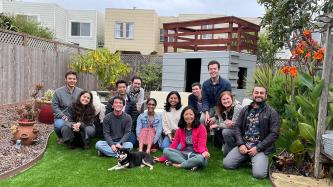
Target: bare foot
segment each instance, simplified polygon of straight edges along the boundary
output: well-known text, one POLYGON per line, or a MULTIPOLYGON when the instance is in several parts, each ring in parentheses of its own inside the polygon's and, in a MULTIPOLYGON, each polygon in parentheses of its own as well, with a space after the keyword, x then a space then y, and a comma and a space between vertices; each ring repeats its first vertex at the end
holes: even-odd
POLYGON ((177 168, 180 168, 181 166, 181 164, 172 163, 174 164, 171 165, 177 168))
POLYGON ((147 150, 146 153, 149 154, 150 154, 150 151, 147 150))

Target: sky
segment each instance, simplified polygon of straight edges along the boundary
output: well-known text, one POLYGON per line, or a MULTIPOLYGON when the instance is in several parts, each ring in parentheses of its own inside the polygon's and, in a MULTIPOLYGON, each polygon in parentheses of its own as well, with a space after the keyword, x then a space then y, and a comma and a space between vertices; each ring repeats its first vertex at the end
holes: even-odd
POLYGON ((96 9, 104 13, 105 8, 116 8, 131 9, 135 7, 137 9, 152 9, 156 11, 159 16, 178 16, 181 12, 182 14, 186 13, 188 14, 192 13, 199 14, 221 14, 230 16, 247 17, 262 17, 265 11, 263 6, 259 5, 256 0, 18 0, 16 1, 36 2, 55 3, 66 9, 72 9, 87 10, 96 9))

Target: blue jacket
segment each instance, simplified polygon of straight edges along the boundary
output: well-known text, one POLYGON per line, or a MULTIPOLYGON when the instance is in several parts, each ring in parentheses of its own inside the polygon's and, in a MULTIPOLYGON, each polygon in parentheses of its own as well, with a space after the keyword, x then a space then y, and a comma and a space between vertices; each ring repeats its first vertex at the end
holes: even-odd
POLYGON ((199 111, 197 112, 202 112, 198 110, 198 102, 197 98, 194 94, 190 94, 188 97, 188 105, 191 106, 197 110, 199 111))
POLYGON ((231 85, 229 81, 219 76, 219 82, 215 85, 213 85, 211 79, 206 80, 203 84, 202 88, 203 100, 203 112, 209 111, 209 109, 215 107, 217 103, 220 93, 224 91, 231 91, 231 85))
MULTIPOLYGON (((148 115, 148 113, 147 111, 141 114, 140 114, 137 120, 136 133, 137 137, 139 137, 140 133, 142 128, 148 128, 150 127, 148 115)), ((160 116, 155 113, 154 115, 153 128, 154 128, 156 133, 153 141, 154 145, 159 140, 162 132, 162 121, 160 116)))

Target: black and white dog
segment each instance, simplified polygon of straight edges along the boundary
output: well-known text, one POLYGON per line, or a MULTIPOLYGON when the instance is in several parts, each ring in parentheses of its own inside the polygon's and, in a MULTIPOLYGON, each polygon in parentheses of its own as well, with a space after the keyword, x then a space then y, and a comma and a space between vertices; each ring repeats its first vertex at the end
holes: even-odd
POLYGON ((153 169, 154 159, 153 157, 145 152, 130 152, 129 149, 121 148, 117 151, 117 158, 118 162, 117 165, 113 166, 114 167, 107 169, 110 171, 114 170, 118 170, 126 168, 131 168, 141 166, 139 167, 143 167, 148 166, 150 169, 151 171, 153 169))

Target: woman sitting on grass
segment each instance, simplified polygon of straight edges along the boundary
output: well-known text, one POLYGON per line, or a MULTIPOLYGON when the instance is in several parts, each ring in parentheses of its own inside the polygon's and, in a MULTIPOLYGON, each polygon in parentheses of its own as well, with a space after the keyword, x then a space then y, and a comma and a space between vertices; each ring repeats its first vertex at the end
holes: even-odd
POLYGON ((77 146, 82 146, 83 149, 88 149, 90 148, 89 144, 89 140, 95 135, 95 127, 93 121, 95 114, 95 110, 93 104, 92 94, 87 91, 82 91, 76 101, 68 108, 66 112, 68 117, 68 121, 66 121, 64 126, 61 130, 62 138, 63 136, 64 143, 68 144, 69 148, 73 149, 77 146))
POLYGON ((216 117, 214 118, 217 118, 216 123, 212 124, 210 127, 210 129, 215 131, 215 136, 220 137, 222 136, 224 142, 223 149, 222 147, 224 157, 236 146, 236 142, 234 130, 234 124, 235 124, 240 112, 242 108, 242 106, 239 102, 235 100, 231 92, 229 91, 225 91, 220 94, 218 102, 216 109, 216 117), (217 136, 217 133, 219 133, 219 136, 217 136))
POLYGON ((147 111, 139 115, 138 120, 137 118, 136 134, 138 138, 139 144, 139 151, 143 151, 143 146, 147 144, 146 153, 150 154, 151 150, 156 152, 156 147, 158 147, 158 140, 160 139, 162 131, 162 122, 160 116, 156 114, 154 110, 155 110, 157 103, 155 99, 153 98, 149 98, 146 103, 147 105, 147 111), (154 145, 155 149, 151 149, 153 144, 154 145))
POLYGON ((206 145, 207 139, 207 132, 205 127, 199 122, 198 113, 192 106, 188 106, 184 108, 181 114, 181 118, 178 124, 178 130, 177 130, 173 141, 170 148, 165 148, 163 152, 164 156, 160 158, 156 158, 156 160, 161 162, 167 160, 165 165, 171 165, 178 168, 183 168, 193 170, 206 166, 208 164, 208 160, 207 160, 210 156, 206 145), (181 148, 179 151, 176 147, 181 143, 181 148))
POLYGON ((182 112, 183 108, 181 104, 181 98, 178 92, 176 91, 171 91, 167 96, 166 101, 162 115, 162 121, 164 137, 161 147, 163 149, 169 147, 174 137, 174 132, 177 130, 181 112, 182 112))

